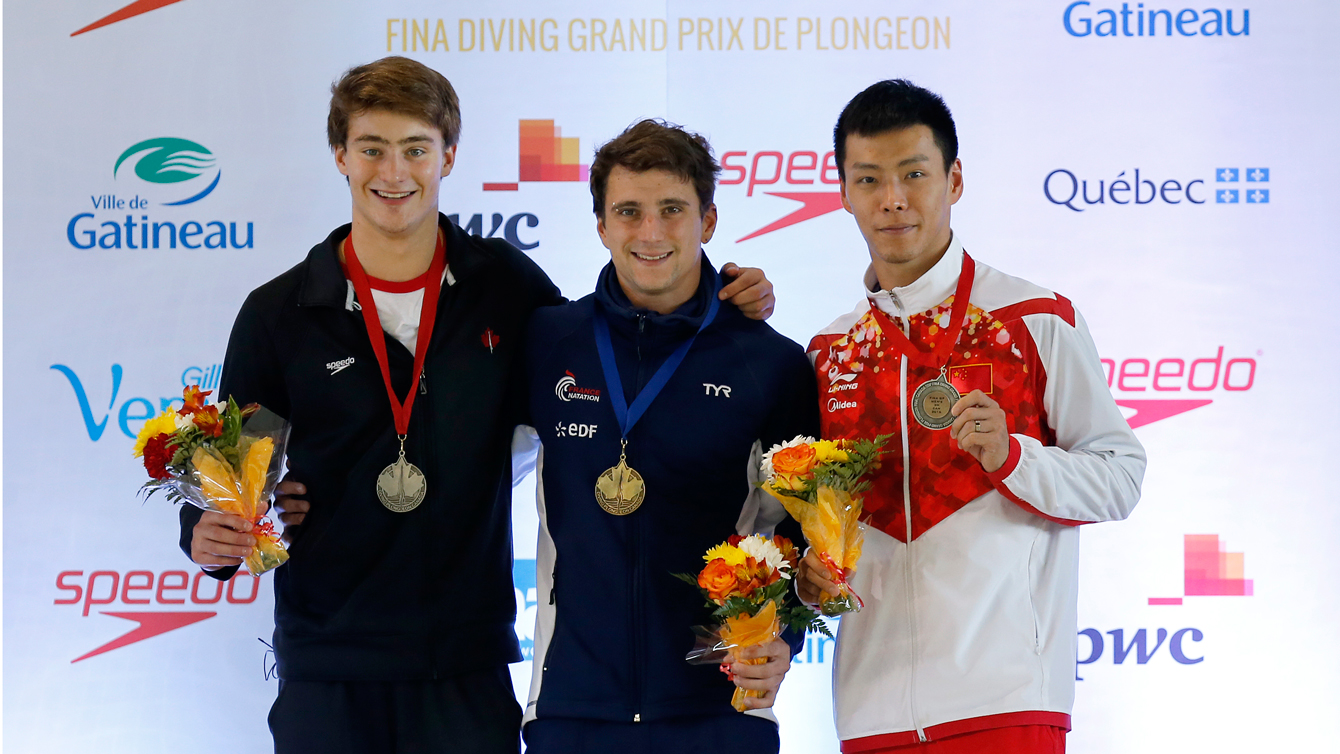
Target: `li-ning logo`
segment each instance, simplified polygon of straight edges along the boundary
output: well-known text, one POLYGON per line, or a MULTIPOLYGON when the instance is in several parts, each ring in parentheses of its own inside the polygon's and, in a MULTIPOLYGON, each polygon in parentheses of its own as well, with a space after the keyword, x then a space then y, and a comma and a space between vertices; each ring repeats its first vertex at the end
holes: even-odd
POLYGON ((166 206, 179 206, 194 203, 211 193, 217 186, 221 177, 221 170, 217 168, 214 156, 206 147, 190 140, 172 137, 160 137, 139 142, 126 149, 117 160, 113 168, 114 177, 121 178, 120 169, 124 165, 133 168, 134 175, 144 182, 155 184, 187 184, 187 197, 162 203, 166 206), (206 184, 202 190, 200 184, 206 184))
POLYGON ((330 370, 332 376, 333 375, 347 368, 355 363, 355 357, 349 357, 349 358, 342 360, 330 362, 326 364, 326 368, 330 370))
POLYGON ((568 402, 575 400, 583 400, 595 402, 599 402, 601 390, 577 387, 575 377, 570 371, 565 371, 565 376, 558 381, 555 388, 555 394, 561 401, 568 402))

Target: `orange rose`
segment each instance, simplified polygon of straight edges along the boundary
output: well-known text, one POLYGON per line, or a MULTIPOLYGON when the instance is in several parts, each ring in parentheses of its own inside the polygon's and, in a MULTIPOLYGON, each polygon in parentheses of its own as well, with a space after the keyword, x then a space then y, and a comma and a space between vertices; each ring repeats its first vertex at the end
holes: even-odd
POLYGON ((788 448, 785 448, 774 453, 771 460, 776 479, 775 486, 792 490, 804 489, 804 481, 812 477, 811 472, 817 464, 817 457, 813 448, 807 444, 802 444, 788 448))
POLYGON ((728 564, 724 559, 718 558, 709 562, 699 575, 698 580, 699 586, 707 591, 710 599, 720 604, 724 603, 726 596, 734 590, 737 584, 736 569, 728 564))

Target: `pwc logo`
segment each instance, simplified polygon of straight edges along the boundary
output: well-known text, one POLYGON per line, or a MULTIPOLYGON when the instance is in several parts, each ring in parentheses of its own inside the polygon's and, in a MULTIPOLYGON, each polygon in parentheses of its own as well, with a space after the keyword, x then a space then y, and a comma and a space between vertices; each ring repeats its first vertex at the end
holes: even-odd
POLYGON ((66 595, 56 598, 52 604, 64 606, 82 606, 79 617, 88 618, 93 607, 114 606, 117 610, 98 610, 99 614, 134 622, 136 627, 116 638, 92 649, 70 661, 74 663, 214 617, 223 604, 241 605, 254 603, 259 593, 260 579, 242 571, 226 582, 217 580, 199 570, 193 577, 184 570, 172 570, 156 573, 149 570, 116 571, 98 570, 85 575, 85 571, 63 571, 56 576, 55 587, 66 595))
POLYGON ((1197 358, 1129 358, 1119 361, 1107 358, 1101 359, 1109 388, 1113 390, 1118 405, 1132 413, 1127 415, 1128 424, 1134 429, 1213 403, 1215 396, 1252 390, 1257 368, 1257 358, 1235 356, 1226 358, 1224 346, 1219 346, 1213 356, 1197 358))
POLYGON ((738 239, 737 244, 841 209, 841 198, 837 187, 840 182, 834 151, 823 152, 800 150, 787 153, 771 150, 762 150, 757 152, 733 151, 723 153, 721 161, 723 176, 719 182, 721 186, 746 185, 746 197, 753 197, 756 188, 762 186, 783 186, 797 190, 760 192, 769 196, 800 203, 800 208, 793 207, 790 213, 738 239))

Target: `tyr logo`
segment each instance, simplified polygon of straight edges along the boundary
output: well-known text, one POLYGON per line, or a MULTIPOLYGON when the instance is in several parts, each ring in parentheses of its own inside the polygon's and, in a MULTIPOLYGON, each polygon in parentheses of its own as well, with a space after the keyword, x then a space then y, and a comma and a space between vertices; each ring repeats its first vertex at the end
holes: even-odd
POLYGON ((726 398, 730 398, 732 387, 725 385, 715 385, 708 383, 703 383, 705 390, 705 395, 721 396, 723 393, 726 398))

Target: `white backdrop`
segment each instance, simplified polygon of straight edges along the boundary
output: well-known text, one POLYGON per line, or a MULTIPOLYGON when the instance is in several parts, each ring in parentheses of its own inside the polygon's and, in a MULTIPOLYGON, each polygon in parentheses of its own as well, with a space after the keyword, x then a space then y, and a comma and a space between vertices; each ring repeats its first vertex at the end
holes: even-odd
MULTIPOLYGON (((457 169, 442 185, 442 211, 523 244, 570 297, 585 294, 604 262, 583 181, 529 181, 518 148, 521 120, 548 121, 577 142, 575 174, 598 145, 641 116, 663 116, 706 134, 727 166, 717 198, 721 220, 710 257, 765 267, 780 301, 771 324, 800 342, 854 303, 867 252, 852 220, 835 206, 835 171, 823 169, 837 112, 873 80, 902 75, 945 95, 958 120, 967 187, 953 224, 975 258, 1063 293, 1083 311, 1150 460, 1142 501, 1129 521, 1084 529, 1073 752, 1340 750, 1340 649, 1334 639, 1340 583, 1335 496, 1324 486, 1338 413, 1332 403, 1340 362, 1330 303, 1337 283, 1337 106, 1339 7, 1322 0, 1219 6, 1070 2, 578 2, 443 2, 74 1, 5 4, 4 51, 4 743, 12 752, 161 752, 268 749, 265 716, 276 686, 264 673, 273 602, 268 579, 239 578, 218 596, 176 548, 176 511, 162 500, 137 501, 142 472, 128 455, 142 420, 191 382, 213 385, 234 314, 248 291, 294 264, 348 214, 348 195, 323 139, 329 84, 348 66, 403 52, 446 73, 461 95, 464 124, 457 169), (165 138, 196 153, 189 181, 150 184, 132 171, 148 140, 165 138), (125 6, 124 19, 74 34, 125 6)), ((835 752, 828 681, 833 645, 811 642, 791 672, 778 703, 784 752, 835 752)), ((534 483, 523 481, 514 499, 519 608, 534 605, 534 483)), ((526 663, 512 667, 519 689, 530 677, 526 663)))

